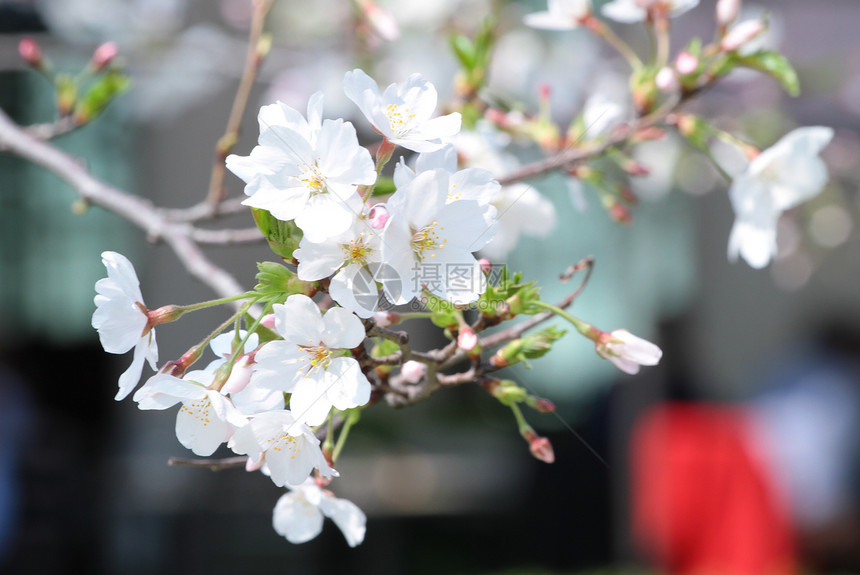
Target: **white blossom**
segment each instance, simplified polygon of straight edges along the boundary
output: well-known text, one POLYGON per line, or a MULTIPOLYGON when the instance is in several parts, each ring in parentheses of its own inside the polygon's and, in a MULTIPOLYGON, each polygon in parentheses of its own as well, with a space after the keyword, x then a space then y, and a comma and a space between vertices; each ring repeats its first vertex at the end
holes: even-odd
POLYGON ((247 157, 229 155, 226 161, 227 168, 246 182, 245 193, 250 196, 242 204, 269 211, 275 218, 285 221, 293 220, 312 241, 323 241, 348 229, 361 209, 362 201, 356 186, 373 184, 376 179, 375 167, 368 151, 359 145, 353 124, 341 120, 322 120, 323 94, 317 93, 309 100, 307 121, 299 112, 282 103, 262 107, 259 114, 260 132, 259 143, 247 157))
POLYGON ((343 307, 363 318, 370 317, 376 311, 379 295, 373 273, 380 262, 381 255, 380 250, 381 231, 374 228, 368 219, 358 218, 348 230, 323 242, 312 242, 306 236, 301 240, 299 248, 293 253, 298 262, 297 275, 302 281, 316 281, 335 274, 329 285, 329 295, 343 307))
POLYGON ((229 439, 235 429, 246 425, 247 420, 220 391, 208 388, 215 376, 215 372, 204 370, 188 372, 182 379, 165 373, 159 373, 151 377, 135 394, 133 398, 141 410, 164 410, 181 402, 182 404, 177 414, 175 431, 178 439, 183 446, 200 456, 210 456, 221 444, 229 439))
POLYGON ((460 113, 453 113, 432 119, 437 103, 437 93, 435 87, 419 74, 412 74, 403 85, 390 84, 381 95, 377 83, 362 70, 356 69, 346 73, 344 80, 344 90, 347 97, 357 105, 362 113, 378 132, 392 143, 417 152, 433 151, 443 146, 443 140, 460 132, 461 118, 460 113))
POLYGON ((298 421, 290 410, 278 410, 261 413, 253 417, 247 425, 237 430, 228 443, 228 447, 238 454, 248 456, 252 462, 264 462, 274 483, 279 486, 288 485, 298 485, 307 479, 314 468, 325 478, 339 475, 327 463, 321 449, 319 440, 308 426, 298 421))
MULTIPOLYGON (((474 200, 449 201, 451 181, 455 177, 443 168, 423 172, 415 176, 405 188, 401 188, 389 199, 387 206, 390 217, 382 237, 382 258, 385 264, 376 278, 382 282, 386 297, 394 304, 403 304, 420 294, 424 287, 437 296, 457 304, 465 304, 476 300, 485 289, 486 279, 472 253, 480 249, 492 239, 492 224, 496 210, 491 205, 483 205, 474 200)), ((467 181, 462 190, 464 197, 474 197, 467 181)))
POLYGON ((139 281, 132 265, 127 258, 115 252, 105 250, 102 254, 102 261, 107 270, 108 277, 99 280, 95 285, 96 294, 94 301, 97 308, 92 317, 92 326, 97 329, 101 343, 106 352, 116 354, 123 354, 134 348, 133 364, 120 376, 118 383, 119 389, 115 397, 117 401, 124 399, 139 382, 145 360, 155 371, 158 353, 154 330, 150 326, 139 285, 139 281))
POLYGON ((633 23, 645 20, 649 10, 661 7, 667 10, 670 17, 676 17, 699 5, 699 0, 613 0, 602 7, 601 12, 606 17, 624 23, 633 23))
POLYGON ((553 204, 533 187, 527 184, 515 184, 501 188, 492 202, 498 213, 493 239, 479 252, 492 261, 500 261, 515 248, 521 235, 542 238, 547 237, 555 228, 557 224, 556 212, 553 204))
POLYGON ((332 407, 343 410, 363 405, 370 399, 370 384, 356 360, 343 352, 361 344, 365 336, 364 326, 354 314, 342 308, 331 308, 323 317, 316 303, 305 295, 297 294, 289 297, 284 304, 274 304, 275 330, 283 339, 269 342, 262 346, 255 356, 256 364, 251 383, 291 393, 290 407, 297 421, 311 425, 323 423, 332 407))
POLYGON ((340 529, 351 548, 363 542, 366 530, 366 516, 355 504, 345 499, 335 497, 330 491, 321 489, 313 480, 307 480, 303 484, 292 487, 290 492, 281 496, 273 511, 273 526, 276 532, 292 543, 301 543, 311 540, 321 532, 324 517, 330 517, 340 529))
POLYGON ((728 258, 734 262, 739 254, 753 268, 764 268, 776 253, 776 225, 782 213, 819 194, 828 180, 827 167, 818 154, 832 139, 833 131, 830 127, 801 127, 786 135, 773 146, 765 150, 749 164, 746 170, 733 181, 729 194, 736 218, 730 236, 728 246, 728 258))
POLYGON ((580 27, 582 21, 590 15, 592 11, 591 0, 547 0, 548 7, 546 11, 537 12, 529 14, 524 17, 524 23, 528 26, 535 28, 554 30, 568 30, 580 27))
POLYGON ((599 355, 613 363, 620 370, 629 374, 637 374, 641 365, 652 366, 658 364, 662 356, 662 350, 655 344, 631 334, 628 330, 619 329, 603 335, 596 343, 596 350, 599 355))

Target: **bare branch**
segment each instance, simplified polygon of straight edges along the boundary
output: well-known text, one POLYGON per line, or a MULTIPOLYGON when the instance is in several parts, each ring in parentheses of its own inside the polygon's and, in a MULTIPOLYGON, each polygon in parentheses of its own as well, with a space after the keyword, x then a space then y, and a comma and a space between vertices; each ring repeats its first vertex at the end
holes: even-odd
POLYGON ((168 465, 173 466, 180 466, 200 468, 206 468, 212 471, 220 471, 234 468, 245 467, 248 457, 246 456, 239 456, 220 459, 191 459, 175 457, 168 458, 168 465))
POLYGON ((235 229, 228 229, 214 230, 195 228, 190 229, 189 236, 195 241, 201 244, 205 244, 232 245, 242 243, 261 243, 267 241, 258 228, 235 229))
POLYGON ((79 160, 50 144, 36 138, 14 123, 4 112, 0 109, 0 148, 43 167, 55 174, 75 188, 83 199, 117 214, 140 228, 153 240, 162 239, 170 246, 190 273, 223 297, 229 297, 243 292, 241 285, 228 272, 212 263, 189 236, 190 228, 187 224, 170 223, 150 202, 106 184, 92 176, 79 160))
POLYGON ((167 220, 175 222, 195 222, 246 211, 249 209, 241 203, 246 197, 242 196, 225 200, 214 206, 206 200, 188 208, 172 209, 161 209, 161 212, 167 220))
POLYGON ((263 55, 260 50, 260 43, 266 18, 274 0, 254 0, 251 26, 244 68, 224 134, 216 144, 215 153, 207 197, 207 201, 213 211, 217 211, 224 197, 223 181, 226 169, 225 160, 234 147, 238 139, 241 123, 248 101, 252 87, 263 59, 263 55))

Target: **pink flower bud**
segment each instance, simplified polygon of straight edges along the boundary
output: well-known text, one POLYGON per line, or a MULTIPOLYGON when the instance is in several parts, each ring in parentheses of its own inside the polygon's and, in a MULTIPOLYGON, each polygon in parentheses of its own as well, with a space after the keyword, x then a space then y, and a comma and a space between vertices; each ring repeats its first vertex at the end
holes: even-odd
POLYGON ((678 91, 680 87, 680 84, 675 70, 669 67, 663 67, 658 73, 655 80, 658 89, 665 93, 673 93, 678 91))
POLYGON ((409 360, 404 363, 401 368, 401 376, 406 381, 413 384, 417 384, 424 376, 426 372, 426 365, 420 362, 409 360))
POLYGON ((530 451, 534 457, 546 463, 554 463, 554 451, 550 441, 544 437, 535 436, 529 443, 529 447, 530 451))
POLYGON ((716 7, 716 20, 719 26, 726 26, 735 20, 739 14, 741 6, 741 0, 718 0, 716 7))
POLYGON ((739 24, 731 29, 729 31, 723 39, 720 46, 722 50, 728 52, 737 50, 748 42, 761 34, 765 31, 765 23, 760 20, 749 20, 739 24))
POLYGON ((390 216, 386 206, 383 204, 377 204, 371 208, 368 214, 368 221, 371 227, 375 229, 380 230, 384 228, 390 216))
POLYGON ((29 37, 24 37, 19 43, 19 54, 23 61, 33 68, 40 68, 43 64, 41 48, 35 40, 29 37))
POLYGON ((698 69, 699 63, 698 58, 689 52, 683 51, 676 57, 675 66, 679 73, 683 75, 693 74, 698 69))
POLYGON ((547 399, 543 398, 536 398, 534 407, 538 412, 543 413, 551 413, 555 411, 556 407, 553 402, 547 399))
POLYGON ((492 263, 488 259, 484 258, 480 258, 478 261, 479 264, 483 273, 488 274, 492 271, 492 263))
POLYGON ((375 313, 373 317, 377 325, 384 328, 389 327, 394 324, 400 322, 400 317, 398 313, 394 312, 379 311, 375 313))
POLYGON ((609 360, 622 371, 629 374, 637 374, 641 365, 652 366, 658 364, 662 356, 662 350, 653 343, 638 337, 623 329, 619 329, 610 333, 602 332, 599 337, 595 339, 596 352, 602 357, 609 360))
POLYGON ((360 6, 368 22, 382 39, 389 41, 393 41, 399 38, 399 29, 396 21, 390 13, 382 9, 375 3, 370 0, 360 1, 360 6))
POLYGON ((221 389, 222 393, 238 393, 245 389, 250 380, 253 370, 251 366, 252 364, 250 357, 244 356, 235 363, 228 378, 221 389))
POLYGON ((457 340, 459 348, 465 351, 470 351, 474 349, 478 342, 478 338, 474 331, 469 326, 464 326, 459 332, 457 340))
POLYGON ((540 83, 538 86, 538 95, 539 99, 544 100, 549 100, 551 93, 551 86, 547 83, 540 83))
POLYGON ((261 319, 261 325, 271 330, 275 330, 275 314, 268 314, 261 319))
POLYGON ((91 61, 93 67, 96 72, 100 71, 107 67, 119 53, 119 49, 116 43, 112 42, 105 42, 97 47, 93 54, 91 61))

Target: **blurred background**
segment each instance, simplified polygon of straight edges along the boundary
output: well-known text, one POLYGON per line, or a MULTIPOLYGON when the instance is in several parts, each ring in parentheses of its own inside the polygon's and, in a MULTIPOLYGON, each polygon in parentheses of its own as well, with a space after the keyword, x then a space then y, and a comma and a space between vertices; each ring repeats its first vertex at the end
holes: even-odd
MULTIPOLYGON (((832 178, 825 192, 780 221, 778 257, 765 271, 726 261, 726 245, 733 218, 724 183, 704 158, 674 139, 643 146, 636 159, 656 169, 631 183, 642 201, 630 226, 617 225, 585 189, 586 211, 575 209, 565 177, 549 176, 532 183, 554 204, 559 224, 545 239, 525 237, 503 263, 540 281, 545 301, 559 301, 571 288, 557 279, 569 265, 591 254, 597 262, 591 281, 572 313, 608 331, 622 327, 661 345, 662 364, 627 377, 596 356, 590 342, 571 334, 530 370, 511 368, 507 376, 558 405, 557 416, 529 413, 529 421, 555 445, 556 463, 547 466, 531 457, 508 410, 479 388, 450 389, 403 413, 380 404, 366 411, 338 466, 342 476, 331 488, 368 513, 368 534, 362 546, 351 550, 330 521, 318 539, 292 546, 271 529, 271 510, 282 492, 264 477, 237 470, 218 472, 166 466, 169 456, 189 456, 174 438, 174 412, 139 412, 131 401, 112 402, 117 378, 131 358, 105 355, 91 326, 93 284, 105 274, 98 254, 115 250, 133 260, 149 307, 200 301, 214 295, 187 275, 170 251, 98 207, 73 215, 74 191, 44 170, 0 153, 0 571, 11 573, 231 573, 270 568, 295 573, 718 573, 860 572, 860 236, 857 232, 860 143, 860 3, 837 0, 762 0, 744 5, 746 19, 769 10, 771 27, 765 41, 786 54, 799 71, 803 95, 793 100, 770 78, 739 72, 690 107, 717 120, 717 124, 765 147, 796 126, 832 125, 837 135, 823 154, 832 178)), ((244 58, 250 0, 0 0, 0 107, 22 125, 52 120, 51 86, 21 63, 16 47, 24 34, 35 37, 58 68, 81 69, 102 41, 115 40, 134 85, 93 124, 57 140, 56 144, 82 158, 97 177, 167 207, 188 207, 205 197, 215 142, 223 132, 244 58)), ((624 95, 625 68, 586 31, 546 32, 523 27, 522 15, 545 8, 543 1, 437 0, 378 3, 396 18, 401 37, 385 42, 356 25, 353 7, 345 0, 278 0, 269 21, 275 44, 255 87, 237 152, 245 156, 256 142, 256 109, 279 99, 303 111, 310 93, 325 91, 327 116, 352 118, 367 143, 374 137, 340 89, 344 71, 361 66, 384 86, 419 71, 450 97, 457 68, 446 38, 453 32, 472 34, 492 12, 500 31, 488 92, 537 110, 539 83, 549 85, 553 117, 565 126, 593 92, 624 95)), ((211 309, 157 331, 161 360, 177 358, 223 317, 211 309)), ((250 287, 257 262, 273 258, 267 247, 258 245, 212 250, 210 256, 250 287)), ((714 1, 702 0, 700 6, 673 21, 673 52, 694 35, 712 38, 714 1)), ((639 26, 612 25, 634 48, 647 48, 639 26)), ((253 225, 248 213, 225 220, 229 228, 253 225)), ((231 195, 241 194, 242 182, 228 173, 231 195)), ((520 149, 521 160, 537 157, 535 149, 520 149)), ((730 166, 730 151, 714 150, 730 166)))

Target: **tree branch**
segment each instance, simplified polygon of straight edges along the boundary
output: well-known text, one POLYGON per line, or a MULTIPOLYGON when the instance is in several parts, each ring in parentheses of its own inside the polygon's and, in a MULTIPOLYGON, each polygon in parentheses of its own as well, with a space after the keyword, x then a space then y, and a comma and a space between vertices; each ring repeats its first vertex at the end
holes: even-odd
POLYGON ((14 122, 0 109, 0 148, 49 170, 71 185, 83 199, 117 214, 143 230, 153 240, 163 239, 172 249, 189 272, 221 296, 228 297, 244 292, 241 286, 228 272, 212 263, 190 237, 191 229, 189 225, 170 222, 150 202, 106 184, 92 176, 79 160, 54 146, 33 136, 14 122))

